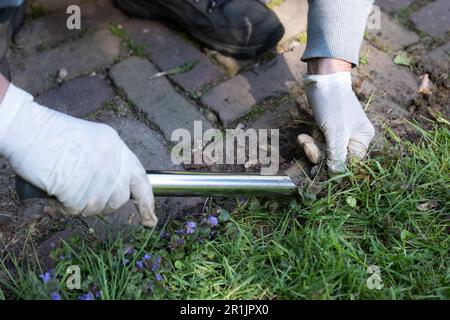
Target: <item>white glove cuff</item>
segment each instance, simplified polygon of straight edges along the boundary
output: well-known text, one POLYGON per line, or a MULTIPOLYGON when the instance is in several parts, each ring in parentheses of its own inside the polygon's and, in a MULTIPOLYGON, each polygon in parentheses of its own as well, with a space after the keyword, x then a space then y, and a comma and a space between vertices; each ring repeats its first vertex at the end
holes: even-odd
POLYGON ((352 81, 351 77, 351 73, 349 71, 345 72, 341 72, 325 75, 306 75, 304 76, 305 86, 309 86, 307 85, 314 83, 320 86, 330 84, 340 84, 344 85, 348 84, 351 85, 352 81))
POLYGON ((13 124, 20 112, 23 107, 30 104, 33 100, 33 96, 23 90, 19 89, 11 83, 0 106, 0 154, 4 155, 7 135, 8 130, 13 124))

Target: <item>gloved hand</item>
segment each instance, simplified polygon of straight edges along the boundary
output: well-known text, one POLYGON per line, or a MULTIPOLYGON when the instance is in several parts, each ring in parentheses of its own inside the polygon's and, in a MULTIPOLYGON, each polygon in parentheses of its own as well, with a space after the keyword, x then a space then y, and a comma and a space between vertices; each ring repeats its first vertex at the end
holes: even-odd
POLYGON ((59 200, 50 204, 63 214, 89 216, 99 214, 108 214, 119 208, 132 198, 139 212, 142 225, 154 227, 157 221, 154 211, 154 198, 151 185, 146 176, 146 172, 138 159, 119 137, 115 130, 106 125, 74 118, 39 105, 35 102, 30 94, 10 84, 0 108, 0 154, 7 158, 17 174, 34 185, 59 200))
POLYGON ((327 144, 327 161, 328 169, 331 174, 335 174, 345 171, 348 152, 352 155, 362 159, 367 153, 369 145, 375 134, 375 130, 363 110, 360 103, 354 93, 352 87, 352 82, 350 72, 340 72, 327 75, 308 75, 304 77, 307 97, 312 109, 317 123, 324 134, 327 144))

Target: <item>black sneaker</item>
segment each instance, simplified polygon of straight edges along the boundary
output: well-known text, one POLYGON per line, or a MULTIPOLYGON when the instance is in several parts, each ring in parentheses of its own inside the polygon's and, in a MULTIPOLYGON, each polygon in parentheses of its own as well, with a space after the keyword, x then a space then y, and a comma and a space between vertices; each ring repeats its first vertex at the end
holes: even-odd
POLYGON ((239 58, 247 58, 261 54, 275 47, 284 34, 284 28, 275 13, 259 0, 115 0, 117 6, 130 15, 142 18, 155 19, 178 24, 195 38, 209 47, 220 52, 239 58))
POLYGON ((11 40, 14 35, 17 31, 22 25, 24 21, 25 17, 25 3, 19 7, 8 7, 0 10, 0 71, 3 75, 9 79, 9 67, 7 62, 4 56, 9 46, 11 40))

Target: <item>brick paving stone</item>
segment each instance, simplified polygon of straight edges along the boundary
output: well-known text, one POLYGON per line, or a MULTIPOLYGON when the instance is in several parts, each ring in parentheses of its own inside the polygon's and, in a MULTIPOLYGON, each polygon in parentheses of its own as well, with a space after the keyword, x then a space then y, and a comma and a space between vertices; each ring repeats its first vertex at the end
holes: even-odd
POLYGON ((151 121, 158 126, 164 134, 166 139, 170 140, 173 131, 177 129, 183 128, 193 132, 194 121, 198 120, 203 122, 204 131, 212 127, 206 120, 204 116, 189 102, 172 87, 168 80, 163 77, 152 80, 148 79, 158 71, 155 66, 148 61, 137 57, 132 57, 114 66, 111 71, 111 75, 116 85, 122 89, 135 106, 146 113, 151 121))
POLYGON ((401 25, 386 13, 381 12, 381 29, 368 29, 367 32, 370 40, 375 43, 378 47, 385 48, 396 51, 416 43, 420 40, 419 36, 415 33, 407 29, 401 25))
POLYGON ((80 30, 69 30, 66 26, 66 21, 68 16, 65 11, 60 11, 50 14, 26 24, 24 26, 15 37, 15 43, 19 48, 27 53, 30 53, 36 50, 40 51, 46 48, 51 48, 60 42, 73 40, 89 30, 96 28, 106 28, 111 23, 119 23, 129 18, 117 9, 110 3, 101 2, 100 4, 94 3, 85 4, 81 6, 82 17, 80 30))
POLYGON ((444 73, 449 73, 450 65, 450 42, 448 42, 442 46, 435 49, 424 56, 421 61, 422 65, 429 71, 435 74, 436 77, 444 73))
MULTIPOLYGON (((136 155, 147 170, 184 170, 181 166, 173 164, 170 154, 163 142, 163 137, 158 133, 135 119, 122 117, 109 117, 101 120, 116 129, 121 137, 129 147, 136 155)), ((194 197, 186 198, 173 197, 171 198, 157 198, 156 203, 156 208, 157 214, 162 223, 168 214, 182 211, 186 208, 193 207, 204 201, 203 198, 194 197)), ((120 209, 107 219, 113 226, 131 224, 137 224, 139 220, 137 210, 130 201, 126 206, 120 209)), ((97 228, 101 222, 97 221, 97 228)), ((115 229, 111 231, 117 232, 115 229)))
POLYGON ((374 5, 378 5, 383 10, 390 13, 397 11, 406 7, 410 5, 415 0, 376 0, 374 5))
POLYGON ((15 84, 33 94, 41 93, 49 89, 54 86, 58 71, 63 68, 67 70, 68 74, 65 80, 70 80, 79 76, 87 74, 97 69, 111 64, 119 56, 120 52, 121 43, 119 39, 106 30, 101 30, 91 35, 88 35, 78 40, 45 52, 22 59, 15 58, 15 62, 11 61, 11 69, 12 79, 15 84))
MULTIPOLYGON (((363 94, 366 98, 366 103, 369 98, 371 99, 369 107, 366 111, 372 115, 376 115, 386 120, 391 120, 400 117, 409 117, 409 112, 397 104, 386 94, 381 90, 376 87, 371 81, 365 80, 359 88, 356 88, 356 92, 363 94)), ((365 109, 365 102, 363 106, 365 109)))
POLYGON ((73 80, 63 84, 62 86, 54 89, 36 98, 36 101, 43 105, 76 117, 85 117, 89 114, 96 111, 114 98, 114 92, 108 83, 102 78, 94 76, 88 76, 73 80))
POLYGON ((300 117, 299 109, 296 101, 289 100, 283 103, 282 103, 276 108, 272 110, 268 110, 250 124, 250 127, 256 129, 279 129, 294 125, 293 124, 293 120, 300 117))
POLYGON ((253 106, 270 97, 277 96, 288 93, 290 88, 297 84, 302 79, 302 75, 306 72, 306 65, 300 61, 300 57, 305 47, 300 45, 293 50, 278 56, 270 62, 255 69, 234 77, 214 88, 201 99, 202 103, 218 113, 220 118, 225 126, 229 126, 238 119, 244 116, 251 111, 253 106))
POLYGON ((401 118, 407 118, 410 116, 408 111, 404 109, 397 104, 391 99, 387 96, 377 96, 372 100, 368 110, 366 110, 367 113, 372 122, 379 122, 379 120, 385 121, 387 124, 390 121, 395 120, 401 118))
POLYGON ((181 170, 182 168, 173 164, 169 153, 164 144, 164 139, 162 135, 135 119, 124 117, 110 117, 105 119, 101 119, 101 121, 116 129, 121 137, 127 145, 136 155, 140 160, 144 167, 149 170, 181 170))
POLYGON ((377 150, 381 150, 384 144, 383 133, 383 125, 388 124, 391 128, 396 129, 396 127, 401 121, 401 119, 406 119, 410 118, 409 112, 398 104, 382 90, 378 89, 372 82, 366 80, 357 88, 355 88, 357 93, 362 95, 361 104, 370 120, 374 126, 376 133, 371 149, 375 151, 377 150), (370 97, 370 104, 367 104, 370 97))
POLYGON ((224 73, 222 69, 213 63, 199 50, 190 42, 158 22, 144 20, 132 19, 122 24, 132 37, 135 43, 144 47, 145 52, 150 58, 161 70, 166 71, 173 69, 192 62, 198 62, 191 71, 170 76, 170 78, 187 91, 192 92, 196 92, 201 90, 209 84, 217 82, 224 77, 224 73))
POLYGON ((357 73, 371 81, 378 88, 383 91, 396 100, 400 104, 404 106, 416 96, 419 81, 417 76, 410 72, 406 67, 395 65, 392 58, 383 52, 364 42, 361 53, 368 57, 368 64, 359 66, 357 73))
POLYGON ((388 96, 376 96, 366 111, 368 117, 375 128, 375 135, 370 148, 373 151, 378 151, 383 148, 385 141, 383 131, 384 133, 384 126, 387 125, 397 133, 403 135, 403 130, 399 124, 404 123, 402 119, 406 119, 410 118, 410 114, 404 109, 397 104, 388 96))
POLYGON ((285 28, 285 34, 281 41, 284 42, 306 31, 307 27, 308 11, 308 0, 285 0, 282 5, 275 7, 274 11, 277 15, 285 28))
POLYGON ((443 37, 450 29, 450 1, 446 0, 439 0, 432 2, 419 10, 415 12, 410 15, 410 19, 416 26, 420 30, 429 34, 434 37, 443 37))

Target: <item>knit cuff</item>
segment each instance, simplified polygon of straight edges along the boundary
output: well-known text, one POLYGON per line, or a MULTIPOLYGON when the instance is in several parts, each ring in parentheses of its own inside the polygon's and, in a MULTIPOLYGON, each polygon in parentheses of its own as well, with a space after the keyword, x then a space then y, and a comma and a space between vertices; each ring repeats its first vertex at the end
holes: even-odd
POLYGON ((359 53, 363 39, 368 16, 371 10, 374 0, 309 0, 308 27, 308 41, 306 49, 302 58, 303 61, 313 58, 334 58, 344 60, 352 63, 355 67, 359 62, 359 53))

